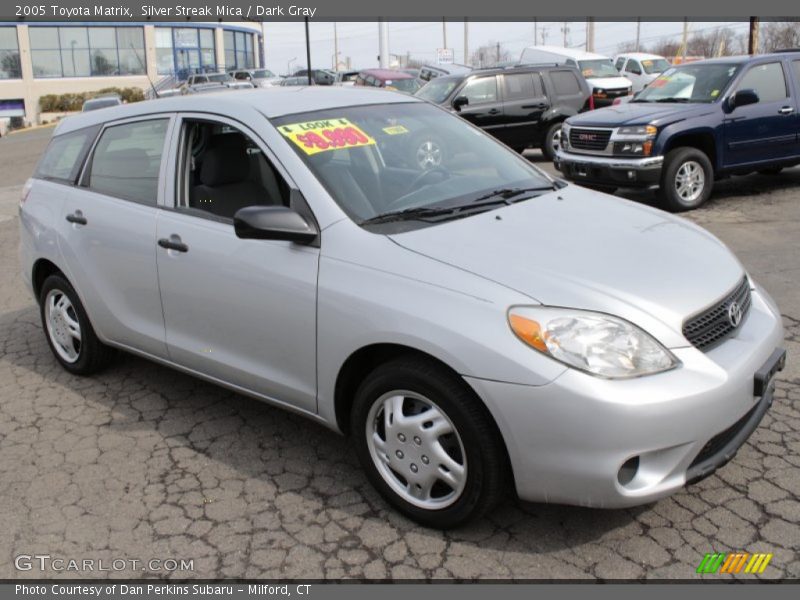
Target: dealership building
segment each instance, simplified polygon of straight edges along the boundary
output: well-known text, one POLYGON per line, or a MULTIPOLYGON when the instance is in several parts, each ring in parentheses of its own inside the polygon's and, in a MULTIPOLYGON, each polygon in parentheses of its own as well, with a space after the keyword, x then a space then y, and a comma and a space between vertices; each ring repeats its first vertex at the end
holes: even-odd
POLYGON ((38 124, 41 120, 39 97, 49 94, 92 92, 111 87, 138 87, 146 90, 167 80, 182 80, 190 73, 260 67, 263 54, 263 37, 260 23, 245 22, 207 23, 56 23, 31 22, 26 24, 0 24, 0 120, 21 116, 26 124, 38 124))

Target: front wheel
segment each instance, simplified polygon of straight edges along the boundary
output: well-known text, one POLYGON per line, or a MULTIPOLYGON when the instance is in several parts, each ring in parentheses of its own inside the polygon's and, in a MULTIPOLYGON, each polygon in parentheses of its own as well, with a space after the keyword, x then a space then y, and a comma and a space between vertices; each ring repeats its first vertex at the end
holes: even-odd
POLYGON ((701 206, 709 197, 712 190, 714 178, 714 171, 708 156, 700 150, 690 147, 683 147, 672 150, 666 155, 659 188, 657 195, 662 207, 672 212, 680 212, 690 210, 701 206))
POLYGON ((483 404, 460 378, 434 363, 414 357, 395 360, 379 367, 366 378, 357 391, 351 417, 351 429, 360 461, 370 481, 386 500, 406 516, 426 526, 444 529, 454 527, 480 516, 496 504, 505 489, 507 462, 501 437, 483 404))

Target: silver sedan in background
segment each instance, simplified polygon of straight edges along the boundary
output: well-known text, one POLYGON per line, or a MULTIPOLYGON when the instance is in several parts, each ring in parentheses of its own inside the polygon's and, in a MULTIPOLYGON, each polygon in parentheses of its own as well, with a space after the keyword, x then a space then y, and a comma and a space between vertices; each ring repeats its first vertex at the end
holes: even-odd
POLYGON ((307 416, 351 437, 369 480, 394 507, 423 524, 449 528, 482 515, 513 489, 521 499, 612 508, 652 502, 710 474, 731 458, 757 426, 772 402, 773 376, 785 363, 779 309, 724 245, 705 230, 667 213, 555 180, 477 128, 431 104, 396 92, 316 86, 172 98, 91 112, 61 122, 21 200, 21 264, 25 281, 39 303, 44 333, 57 361, 70 373, 87 376, 108 365, 116 349, 134 353, 307 416), (419 143, 433 136, 441 143, 437 160, 419 166, 419 143))

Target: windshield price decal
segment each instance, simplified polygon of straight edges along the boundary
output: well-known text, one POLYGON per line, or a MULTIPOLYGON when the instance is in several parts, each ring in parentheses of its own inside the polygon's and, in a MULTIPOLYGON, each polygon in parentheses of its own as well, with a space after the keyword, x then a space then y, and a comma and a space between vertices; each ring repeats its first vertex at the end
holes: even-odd
POLYGON ((395 125, 393 126, 386 127, 382 129, 386 134, 391 135, 396 135, 408 133, 408 129, 402 125, 395 125))
POLYGON ((371 145, 375 145, 375 140, 354 124, 343 118, 335 118, 279 126, 279 131, 308 155, 312 155, 320 152, 344 148, 350 148, 371 145))

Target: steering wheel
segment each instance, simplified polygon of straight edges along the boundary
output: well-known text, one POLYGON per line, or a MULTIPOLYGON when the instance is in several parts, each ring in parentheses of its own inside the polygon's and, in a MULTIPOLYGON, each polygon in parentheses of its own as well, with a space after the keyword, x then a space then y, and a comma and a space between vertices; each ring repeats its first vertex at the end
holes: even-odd
POLYGON ((405 191, 400 197, 402 197, 411 193, 422 187, 422 185, 434 174, 438 174, 441 178, 441 182, 451 177, 450 173, 447 169, 440 167, 434 167, 424 171, 414 178, 414 179, 405 191))

